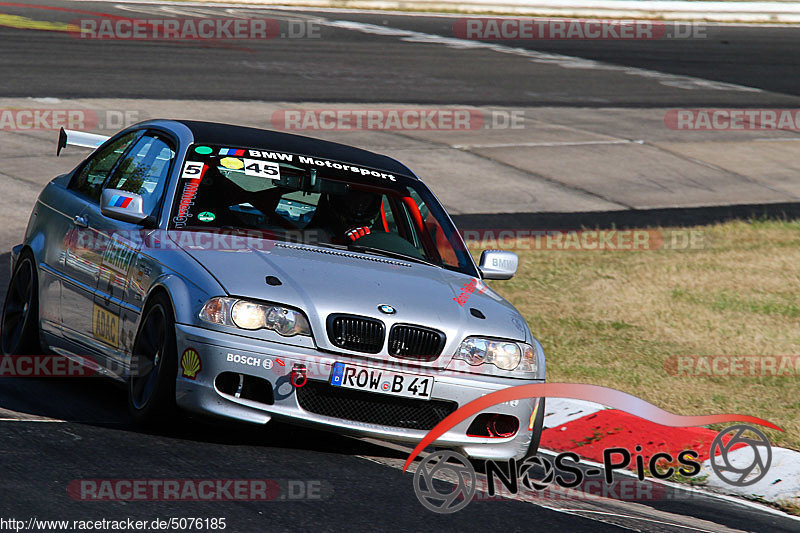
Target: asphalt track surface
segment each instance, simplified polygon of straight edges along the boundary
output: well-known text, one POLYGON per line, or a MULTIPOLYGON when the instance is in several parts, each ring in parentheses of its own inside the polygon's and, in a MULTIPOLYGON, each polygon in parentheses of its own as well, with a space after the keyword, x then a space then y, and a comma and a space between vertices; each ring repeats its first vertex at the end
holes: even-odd
MULTIPOLYGON (((349 21, 454 38, 453 25, 458 18, 332 12, 259 10, 250 8, 239 12, 278 20, 286 37, 262 41, 232 41, 225 43, 163 43, 123 40, 82 40, 61 32, 37 31, 0 27, 0 96, 210 99, 293 101, 423 103, 520 106, 535 105, 637 106, 789 106, 797 103, 800 92, 800 34, 794 28, 703 26, 701 38, 612 41, 542 40, 497 41, 505 46, 600 61, 606 64, 699 78, 760 89, 764 92, 692 90, 652 82, 627 72, 532 62, 523 57, 480 49, 462 49, 345 29, 330 22, 349 21), (289 38, 288 20, 320 20, 318 37, 289 38)), ((135 18, 165 17, 141 5, 94 2, 40 2, 34 8, 0 2, 0 12, 37 21, 67 22, 104 13, 135 18)))
MULTIPOLYGON (((168 519, 174 517, 226 518, 229 531, 534 531, 621 531, 796 531, 799 523, 751 505, 699 495, 683 499, 631 502, 600 502, 593 507, 546 506, 518 501, 476 502, 452 516, 427 512, 414 496, 411 477, 384 463, 406 458, 402 451, 346 437, 276 424, 261 428, 187 419, 162 432, 145 432, 133 426, 126 412, 124 390, 101 379, 0 379, 0 519, 168 519), (323 498, 266 502, 85 502, 71 498, 65 489, 71 481, 89 478, 117 479, 258 478, 312 482, 324 487, 323 498)), ((88 97, 433 103, 486 105, 685 106, 789 106, 798 104, 800 33, 784 28, 712 27, 706 39, 650 42, 513 42, 514 47, 596 60, 609 64, 763 89, 759 92, 678 88, 620 70, 597 68, 565 68, 482 49, 462 49, 354 30, 323 24, 320 39, 282 39, 238 45, 81 41, 62 33, 0 27, 0 96, 79 98, 88 97)), ((352 21, 441 36, 452 36, 453 18, 273 10, 266 17, 352 21)), ((81 15, 72 12, 3 4, 0 12, 39 21, 70 21, 81 15)), ((35 5, 132 16, 112 3, 48 2, 35 5)), ((3 295, 9 278, 7 253, 0 254, 0 291, 3 295)), ((17 242, 11 236, 0 243, 5 251, 17 242)))

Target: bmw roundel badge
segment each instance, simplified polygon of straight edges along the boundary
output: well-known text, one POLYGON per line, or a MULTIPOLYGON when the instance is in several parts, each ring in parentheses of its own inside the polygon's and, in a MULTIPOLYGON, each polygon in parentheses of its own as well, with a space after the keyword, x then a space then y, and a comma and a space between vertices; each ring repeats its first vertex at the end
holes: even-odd
POLYGON ((378 310, 381 312, 385 314, 393 314, 396 312, 395 308, 389 305, 383 304, 378 306, 378 310))

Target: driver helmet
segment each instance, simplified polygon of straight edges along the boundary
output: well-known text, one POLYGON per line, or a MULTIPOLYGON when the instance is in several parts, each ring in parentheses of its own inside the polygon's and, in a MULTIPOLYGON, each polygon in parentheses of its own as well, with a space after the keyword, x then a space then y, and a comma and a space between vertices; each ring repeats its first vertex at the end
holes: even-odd
POLYGON ((361 190, 351 189, 346 195, 329 195, 328 200, 330 206, 333 212, 348 226, 367 226, 373 223, 379 211, 381 203, 381 196, 377 194, 361 190))

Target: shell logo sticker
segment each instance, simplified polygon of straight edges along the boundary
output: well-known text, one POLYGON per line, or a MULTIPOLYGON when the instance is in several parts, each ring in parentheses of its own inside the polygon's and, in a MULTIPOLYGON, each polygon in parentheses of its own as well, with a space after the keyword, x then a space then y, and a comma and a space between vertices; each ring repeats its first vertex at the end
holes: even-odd
POLYGON ((201 360, 197 351, 192 348, 187 348, 183 353, 181 357, 182 376, 189 379, 194 380, 202 368, 201 360))

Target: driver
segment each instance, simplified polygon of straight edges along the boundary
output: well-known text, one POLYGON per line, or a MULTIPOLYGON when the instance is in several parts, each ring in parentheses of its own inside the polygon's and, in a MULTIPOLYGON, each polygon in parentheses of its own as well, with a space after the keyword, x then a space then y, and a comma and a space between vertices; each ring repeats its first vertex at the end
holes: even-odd
POLYGON ((343 195, 327 194, 325 198, 326 207, 319 223, 332 233, 336 240, 342 240, 346 242, 354 242, 360 238, 371 233, 371 228, 379 214, 381 203, 381 195, 359 190, 351 189, 348 193, 343 195))

